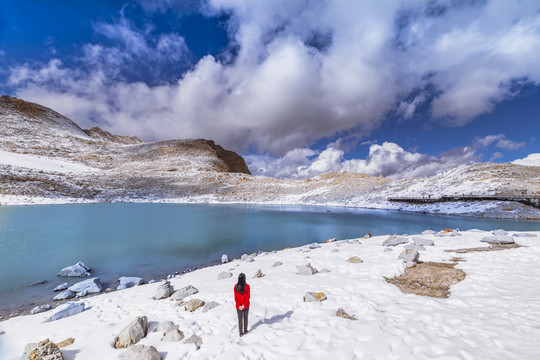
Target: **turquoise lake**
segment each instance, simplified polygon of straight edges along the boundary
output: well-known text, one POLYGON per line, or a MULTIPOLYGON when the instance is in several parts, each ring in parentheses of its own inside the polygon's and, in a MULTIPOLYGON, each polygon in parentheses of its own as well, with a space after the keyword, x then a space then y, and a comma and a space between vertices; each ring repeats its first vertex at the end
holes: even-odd
POLYGON ((92 275, 100 277, 104 286, 116 288, 116 279, 121 276, 141 276, 145 281, 164 278, 168 274, 218 263, 223 253, 228 254, 230 258, 238 258, 244 253, 274 250, 322 241, 332 238, 344 239, 362 237, 368 232, 374 235, 418 233, 426 229, 440 230, 446 228, 494 230, 498 228, 523 231, 540 230, 540 222, 429 215, 392 211, 322 207, 243 205, 218 205, 117 203, 113 204, 90 204, 11 206, 0 206, 0 314, 7 314, 19 308, 52 301, 54 287, 63 282, 75 283, 80 278, 60 278, 55 275, 64 267, 82 261, 92 268, 92 275), (44 284, 30 285, 45 280, 44 284))

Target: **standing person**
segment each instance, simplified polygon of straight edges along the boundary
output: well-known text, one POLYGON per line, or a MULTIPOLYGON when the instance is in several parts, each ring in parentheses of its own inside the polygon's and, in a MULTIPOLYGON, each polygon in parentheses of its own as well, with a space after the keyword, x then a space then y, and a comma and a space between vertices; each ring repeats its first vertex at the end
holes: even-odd
POLYGON ((238 277, 238 282, 234 288, 235 301, 236 305, 238 320, 239 332, 240 336, 244 335, 248 332, 247 328, 248 324, 248 317, 250 302, 250 286, 246 282, 246 278, 244 273, 240 273, 238 277))

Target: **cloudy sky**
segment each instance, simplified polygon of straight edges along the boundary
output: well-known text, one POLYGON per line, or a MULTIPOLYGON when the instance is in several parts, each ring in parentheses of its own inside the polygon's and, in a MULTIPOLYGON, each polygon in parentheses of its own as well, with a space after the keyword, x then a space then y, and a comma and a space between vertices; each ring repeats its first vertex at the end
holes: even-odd
POLYGON ((334 1, 316 0, 199 0, 65 1, 21 0, 0 2, 0 92, 48 106, 72 119, 85 129, 96 125, 117 134, 135 135, 149 142, 174 138, 207 138, 244 155, 254 173, 289 178, 302 178, 328 171, 351 171, 396 177, 430 175, 458 165, 478 161, 512 161, 540 151, 540 1, 483 0, 334 1))

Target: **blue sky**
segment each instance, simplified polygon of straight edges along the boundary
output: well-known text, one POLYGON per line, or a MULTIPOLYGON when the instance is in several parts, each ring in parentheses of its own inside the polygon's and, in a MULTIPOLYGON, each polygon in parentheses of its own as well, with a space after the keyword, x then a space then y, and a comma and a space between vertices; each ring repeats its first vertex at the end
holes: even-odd
POLYGON ((177 1, 173 0, 103 1, 90 2, 21 0, 0 2, 0 92, 51 107, 86 128, 96 125, 118 134, 135 135, 150 141, 178 138, 208 138, 245 156, 254 173, 283 177, 305 177, 328 171, 346 170, 386 176, 426 176, 465 163, 480 161, 511 161, 540 151, 540 4, 536 1, 509 2, 501 0, 473 1, 434 0, 380 3, 375 1, 355 2, 328 1, 240 0, 177 1))

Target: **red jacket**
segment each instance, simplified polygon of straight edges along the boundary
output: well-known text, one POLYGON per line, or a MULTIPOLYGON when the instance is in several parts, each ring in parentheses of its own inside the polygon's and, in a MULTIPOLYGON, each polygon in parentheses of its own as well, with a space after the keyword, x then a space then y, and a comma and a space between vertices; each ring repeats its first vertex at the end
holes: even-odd
POLYGON ((250 288, 248 284, 245 284, 245 289, 243 294, 238 293, 236 289, 236 284, 234 287, 235 301, 236 303, 236 307, 238 310, 240 306, 243 305, 245 309, 249 308, 250 304, 250 288))

